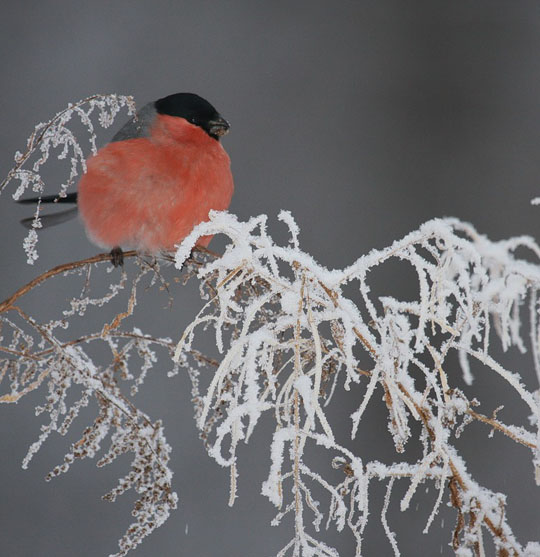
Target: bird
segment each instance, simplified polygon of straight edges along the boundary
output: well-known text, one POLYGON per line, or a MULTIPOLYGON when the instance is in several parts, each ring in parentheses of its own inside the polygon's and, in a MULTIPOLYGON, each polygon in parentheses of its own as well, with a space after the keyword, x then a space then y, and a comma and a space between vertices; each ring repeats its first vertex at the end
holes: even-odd
MULTIPOLYGON (((176 93, 146 104, 115 134, 112 140, 87 160, 86 171, 79 181, 77 192, 72 192, 63 197, 56 195, 20 200, 21 203, 77 203, 76 208, 41 217, 43 227, 57 224, 79 214, 89 239, 98 246, 110 250, 112 264, 123 265, 123 250, 128 249, 155 255, 161 252, 170 252, 200 223, 208 220, 210 210, 222 211, 229 208, 234 189, 230 160, 219 139, 229 132, 230 124, 207 100, 193 93, 176 93)), ((197 244, 206 248, 212 236, 198 238, 197 244)), ((26 226, 31 226, 32 218, 21 220, 26 226)))

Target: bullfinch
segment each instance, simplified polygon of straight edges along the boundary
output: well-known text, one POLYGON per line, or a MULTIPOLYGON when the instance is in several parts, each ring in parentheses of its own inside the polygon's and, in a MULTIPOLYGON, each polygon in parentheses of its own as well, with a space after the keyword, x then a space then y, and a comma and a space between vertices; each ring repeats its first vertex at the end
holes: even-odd
MULTIPOLYGON (((110 250, 113 264, 118 265, 123 263, 123 249, 131 249, 152 254, 171 250, 189 234, 195 225, 207 220, 210 210, 224 210, 229 207, 234 187, 229 158, 219 139, 229 131, 229 124, 208 101, 193 93, 177 93, 147 104, 117 132, 110 142, 87 161, 87 170, 80 180, 77 193, 70 193, 65 197, 43 196, 41 202, 76 203, 89 239, 98 246, 110 250)), ((49 226, 66 220, 78 213, 75 208, 42 217, 42 226, 49 226)), ((198 245, 207 246, 211 237, 199 238, 198 245)), ((20 201, 24 203, 36 202, 35 198, 20 201)), ((27 225, 34 219, 25 219, 27 225)))

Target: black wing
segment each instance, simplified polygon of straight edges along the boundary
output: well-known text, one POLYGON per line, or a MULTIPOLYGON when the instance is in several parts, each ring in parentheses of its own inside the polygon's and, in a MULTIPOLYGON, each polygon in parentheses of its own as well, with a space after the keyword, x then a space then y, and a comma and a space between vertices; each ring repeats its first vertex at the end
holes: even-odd
MULTIPOLYGON (((67 221, 77 216, 79 210, 75 207, 66 210, 47 215, 40 216, 40 221, 43 229, 44 228, 50 227, 67 221)), ((20 221, 22 225, 29 229, 33 228, 33 223, 36 217, 28 217, 20 221)))
POLYGON ((59 195, 53 195, 38 197, 22 199, 17 201, 17 203, 22 204, 36 204, 41 198, 41 203, 77 203, 77 199, 78 195, 76 191, 72 193, 68 193, 65 197, 59 197, 59 195))

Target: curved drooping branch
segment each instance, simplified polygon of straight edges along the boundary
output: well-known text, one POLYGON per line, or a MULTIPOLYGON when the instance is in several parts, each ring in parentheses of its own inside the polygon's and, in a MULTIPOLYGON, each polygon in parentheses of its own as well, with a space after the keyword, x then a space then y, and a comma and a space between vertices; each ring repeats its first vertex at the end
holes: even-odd
MULTIPOLYGON (((110 253, 101 253, 94 256, 77 261, 61 264, 41 274, 20 288, 10 296, 0 303, 0 314, 13 308, 14 303, 20 298, 26 294, 31 290, 46 281, 58 275, 62 275, 67 272, 89 266, 96 263, 110 261, 111 257, 110 253)), ((133 250, 123 252, 124 257, 128 258, 136 256, 137 252, 133 250)))
MULTIPOLYGON (((35 454, 53 432, 65 435, 82 409, 94 398, 99 411, 93 423, 84 429, 79 440, 72 444, 63 461, 48 474, 47 480, 66 472, 76 460, 93 457, 102 450, 97 466, 105 466, 127 451, 133 454, 130 472, 104 498, 111 501, 129 489, 135 489, 139 495, 133 511, 136 519, 120 541, 120 555, 124 555, 164 522, 177 504, 177 497, 172 488, 172 472, 169 465, 170 452, 160 420, 154 421, 137 407, 132 397, 143 385, 146 375, 159 362, 170 361, 176 344, 169 338, 161 338, 143 333, 140 329, 127 330, 123 328, 126 318, 135 314, 141 280, 148 275, 159 288, 166 289, 167 283, 160 269, 160 259, 137 256, 135 251, 124 253, 127 260, 132 259, 136 263, 117 273, 106 295, 92 297, 91 270, 102 263, 110 264, 110 254, 104 253, 82 260, 63 264, 43 273, 19 289, 0 304, 0 327, 2 332, 0 346, 0 387, 4 387, 0 397, 0 403, 13 403, 41 387, 47 390, 46 403, 37 409, 38 413, 48 415, 48 423, 42 426, 40 437, 32 445, 23 461, 23 467, 27 467, 35 454), (59 317, 42 321, 23 308, 26 295, 38 286, 44 287, 66 276, 72 283, 79 277, 83 284, 80 297, 68 300, 69 307, 64 309, 58 304, 59 317), (68 325, 78 317, 84 319, 90 307, 104 308, 102 321, 97 330, 70 339, 68 325), (90 356, 90 349, 96 342, 110 347, 111 360, 99 362, 90 356), (116 317, 110 320, 110 308, 117 301, 116 317), (122 383, 130 385, 130 397, 124 390, 122 383), (121 293, 127 289, 127 301, 121 301, 121 293), (139 369, 131 362, 135 357, 141 362, 139 369), (108 437, 110 446, 104 448, 108 437)), ((191 278, 203 261, 199 257, 216 257, 208 249, 196 247, 186 263, 182 281, 191 278)), ((216 366, 215 361, 194 349, 189 356, 197 365, 216 366)), ((171 257, 164 254, 162 258, 170 265, 171 257)), ((172 373, 177 373, 180 366, 173 366, 172 373)))
MULTIPOLYGON (((59 266, 37 277, 0 304, 0 402, 11 403, 42 386, 47 392, 44 403, 36 409, 47 420, 23 462, 24 467, 53 432, 65 435, 82 409, 94 398, 99 412, 47 478, 66 472, 77 459, 99 457, 98 467, 109 463, 125 452, 132 455, 130 470, 104 498, 112 501, 131 488, 139 494, 133 512, 135 520, 120 541, 119 555, 124 555, 167 519, 177 503, 163 426, 138 409, 132 397, 144 384, 145 376, 161 364, 171 365, 170 377, 183 369, 191 379, 195 416, 210 455, 231 472, 230 505, 236 500, 238 445, 256 435, 260 416, 269 415, 275 426, 270 445, 270 470, 261 492, 278 508, 273 525, 292 517, 294 534, 277 556, 338 555, 318 534, 322 523, 351 531, 360 557, 370 508, 369 488, 373 480, 388 482, 380 519, 394 554, 399 554, 399 545, 386 516, 397 481, 409 482, 399 508, 406 512, 421 483, 434 482, 439 489, 424 531, 429 529, 446 495, 457 516, 450 542, 457 554, 483 555, 483 533, 491 536, 499 556, 540 555, 540 545, 519 543, 506 517, 504 496, 486 489, 470 474, 453 441, 470 422, 478 421, 531 450, 539 484, 540 480, 540 402, 537 394, 527 389, 520 377, 493 358, 490 344, 495 330, 504 350, 513 345, 523 350, 524 301, 529 300, 530 349, 540 382, 540 327, 538 317, 538 292, 540 285, 540 248, 528 237, 493 243, 456 219, 432 220, 384 250, 374 250, 344 269, 329 271, 300 249, 298 228, 291 215, 283 211, 279 217, 288 227, 291 239, 287 245, 277 245, 268 233, 266 215, 241 222, 230 214, 215 214, 188 237, 177 252, 178 282, 197 277, 205 304, 178 341, 145 333, 138 327, 127 329, 128 317, 141 326, 148 324, 148 316, 137 319, 137 300, 143 295, 142 278, 166 292, 170 287, 157 262, 126 253, 135 264, 112 278, 107 293, 95 294, 90 271, 110 257, 108 253, 59 266), (357 405, 350 416, 353 439, 366 422, 365 414, 377 391, 383 395, 397 460, 389 465, 369 459, 356 448, 340 442, 330 409, 348 394, 357 405), (532 416, 529 429, 502 422, 495 409, 491 417, 478 412, 476 400, 460 390, 448 357, 453 351, 458 355, 465 384, 473 382, 470 359, 504 380, 532 416), (414 269, 419 293, 413 301, 372 295, 369 273, 393 259, 414 269), (54 315, 41 319, 23 307, 26 294, 67 274, 83 283, 81 291, 54 315), (224 256, 206 259, 188 258, 199 237, 222 233, 230 240, 224 256), (90 308, 108 308, 82 336, 70 336, 69 324, 79 317, 85 319, 90 308), (195 344, 210 331, 221 357, 211 359, 195 344), (423 449, 422 457, 411 464, 407 450, 416 434, 423 449), (102 342, 111 353, 101 360, 92 355, 91 346, 102 342), (312 462, 306 447, 320 449, 322 462, 312 462), (515 255, 518 248, 530 251, 532 263, 515 255), (329 499, 326 512, 317 499, 321 492, 329 499), (336 481, 330 469, 341 470, 341 479, 336 481), (207 366, 211 372, 209 378, 200 373, 207 366)), ((90 151, 96 152, 96 135, 91 116, 97 114, 102 127, 109 126, 122 106, 134 111, 132 98, 114 95, 95 95, 67 107, 48 122, 38 125, 0 188, 1 193, 12 180, 18 181, 16 200, 29 188, 41 196, 45 186, 39 172, 52 153, 70 160, 69 175, 57 194, 62 196, 85 166, 86 154, 67 124, 75 115, 89 132, 90 151)), ((24 243, 29 262, 37 260, 38 203, 33 227, 24 243)))
POLYGON ((475 419, 531 450, 536 471, 540 470, 540 406, 537 396, 527 390, 517 375, 506 369, 490 355, 490 332, 493 324, 504 346, 524 345, 518 329, 523 319, 520 309, 527 297, 531 300, 529 310, 533 357, 537 361, 536 341, 539 337, 536 297, 540 284, 540 266, 514 257, 517 248, 528 248, 540 262, 540 250, 530 238, 517 238, 504 242, 492 243, 468 225, 452 219, 431 221, 385 250, 374 250, 344 270, 328 271, 299 249, 296 226, 289 213, 279 215, 288 226, 292 237, 288 246, 277 246, 268 234, 265 215, 242 223, 230 214, 213 214, 211 222, 199 226, 176 254, 179 265, 198 236, 223 233, 231 240, 225 255, 198 270, 201 280, 214 275, 215 294, 185 331, 175 352, 176 359, 195 345, 199 331, 212 329, 223 357, 205 393, 198 421, 212 457, 231 470, 231 504, 236 496, 238 443, 251 437, 261 416, 269 413, 275 420, 270 471, 262 492, 279 508, 275 524, 292 513, 295 535, 278 555, 338 555, 336 551, 306 532, 306 511, 312 511, 316 531, 324 515, 308 484, 315 484, 327 491, 330 501, 327 524, 334 522, 339 531, 347 524, 356 541, 358 557, 368 516, 368 488, 371 478, 389 482, 381 520, 394 552, 399 551, 385 515, 396 479, 411 479, 399 508, 406 511, 421 482, 436 482, 439 494, 425 530, 430 526, 446 492, 457 516, 452 542, 455 551, 470 549, 482 556, 483 532, 491 536, 499 555, 523 555, 524 547, 517 541, 506 518, 504 497, 481 486, 469 472, 452 439, 475 419), (423 457, 413 465, 406 460, 389 465, 368 461, 338 442, 328 411, 340 384, 357 394, 357 409, 351 414, 353 439, 377 388, 383 392, 397 455, 405 454, 414 430, 423 448, 423 457), (503 423, 495 414, 490 418, 474 410, 478 402, 461 391, 444 363, 452 350, 458 353, 466 383, 472 380, 469 357, 504 379, 521 398, 532 417, 533 430, 503 423), (419 282, 418 300, 404 302, 388 297, 373 299, 369 285, 369 271, 394 258, 412 266, 419 282), (344 481, 335 486, 311 468, 304 450, 308 442, 326 449, 344 473, 344 481), (362 306, 344 294, 344 286, 356 281, 362 306), (367 370, 360 363, 362 353, 369 355, 373 365, 367 370), (423 382, 414 377, 420 372, 423 382))

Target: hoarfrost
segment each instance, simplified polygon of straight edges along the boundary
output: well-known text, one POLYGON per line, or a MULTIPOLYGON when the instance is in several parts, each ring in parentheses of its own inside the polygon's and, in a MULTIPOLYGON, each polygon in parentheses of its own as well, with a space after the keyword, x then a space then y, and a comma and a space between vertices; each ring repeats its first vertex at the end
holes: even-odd
POLYGON ((490 335, 494 329, 505 351, 513 345, 524 352, 527 343, 522 334, 528 297, 533 359, 538 368, 537 290, 540 284, 539 248, 528 236, 494 243, 476 232, 472 226, 454 219, 433 219, 384 250, 373 250, 343 270, 327 270, 302 251, 298 243, 298 227, 289 213, 280 213, 280 219, 289 229, 291 240, 287 246, 276 245, 268 233, 266 215, 242 222, 229 213, 214 213, 188 236, 176 252, 176 264, 179 269, 200 236, 223 234, 230 240, 223 256, 199 268, 198 280, 215 285, 208 302, 183 334, 174 354, 177 360, 196 343, 197 335, 211 328, 222 359, 207 389, 198 423, 211 454, 221 464, 236 469, 236 446, 245 437, 243 417, 250 415, 250 434, 265 411, 274 418, 275 428, 270 451, 270 471, 261 491, 279 510, 272 524, 277 525, 291 514, 295 535, 278 555, 335 555, 337 551, 308 533, 306 524, 308 512, 318 533, 323 511, 309 486, 316 485, 328 494, 327 527, 334 523, 339 531, 346 523, 357 542, 356 555, 361 555, 361 541, 368 517, 368 488, 372 478, 388 483, 381 519, 393 554, 399 555, 398 543, 385 518, 393 487, 397 480, 409 482, 399 507, 406 512, 420 484, 433 481, 437 492, 424 532, 428 531, 446 495, 458 517, 451 541, 455 554, 469 554, 472 548, 483 547, 483 535, 490 535, 501 554, 522 555, 524 551, 506 519, 504 495, 485 489, 470 475, 452 440, 475 419, 531 450, 535 469, 539 470, 538 397, 527 389, 519 375, 505 368, 491 356, 490 335), (418 438, 425 450, 418 462, 365 462, 336 441, 330 418, 330 395, 335 391, 339 372, 346 374, 339 382, 347 390, 357 389, 358 406, 352 413, 351 435, 355 437, 376 391, 382 391, 396 452, 406 455, 415 422, 421 426, 418 438), (473 382, 471 360, 504 379, 531 414, 531 430, 504 422, 476 411, 479 403, 454 386, 456 379, 445 363, 451 351, 457 352, 466 384, 473 382), (404 302, 388 296, 374 299, 368 281, 370 271, 393 259, 412 266, 420 286, 417 300, 404 302), (335 486, 311 468, 304 455, 307 443, 326 448, 333 467, 343 470, 343 481, 335 486), (356 282, 362 306, 344 294, 344 287, 356 282), (515 257, 516 250, 526 248, 537 263, 515 257), (227 459, 220 452, 226 435, 231 437, 227 459), (373 362, 368 370, 359 363, 367 354, 373 362), (416 377, 418 372, 424 377, 424 386, 416 377))
MULTIPOLYGON (((178 283, 198 279, 204 306, 185 329, 161 338, 144 332, 136 310, 143 277, 150 277, 150 287, 169 289, 158 262, 138 255, 132 273, 125 272, 103 293, 93 292, 93 270, 107 255, 60 266, 40 276, 0 304, 0 402, 13 403, 42 386, 46 398, 35 410, 46 421, 23 461, 24 468, 52 434, 66 435, 80 418, 81 411, 93 401, 98 413, 46 479, 66 473, 78 459, 93 458, 103 467, 127 452, 131 457, 130 469, 104 498, 113 501, 131 488, 139 495, 133 510, 135 520, 120 540, 117 556, 125 555, 167 519, 179 500, 172 488, 171 453, 161 420, 153 420, 137 407, 135 397, 148 375, 162 369, 171 378, 184 371, 191 379, 195 421, 210 456, 230 471, 230 505, 237 499, 239 445, 259 434, 258 424, 264 416, 274 424, 268 446, 269 470, 260 492, 277 508, 273 526, 291 521, 292 535, 277 557, 335 556, 339 553, 322 539, 322 527, 350 532, 360 557, 365 530, 370 517, 370 485, 377 480, 386 486, 380 519, 391 551, 399 556, 399 542, 386 515, 394 505, 406 513, 423 484, 433 484, 435 496, 423 531, 427 533, 444 501, 455 510, 456 520, 448 539, 456 555, 483 554, 485 536, 491 537, 499 555, 540 556, 539 542, 519 543, 506 516, 506 495, 486 489, 471 474, 454 441, 470 423, 477 422, 530 450, 536 480, 540 485, 540 391, 528 387, 529 381, 496 359, 492 345, 530 351, 536 378, 540 380, 538 293, 540 286, 540 247, 528 236, 493 243, 470 225, 454 219, 434 219, 384 249, 371 251, 343 269, 328 270, 300 248, 299 229, 290 212, 282 211, 277 218, 290 234, 286 245, 278 245, 269 234, 268 216, 260 215, 243 222, 228 213, 213 213, 185 239, 174 254, 162 254, 163 261, 176 263, 178 283), (478 368, 502 381, 529 416, 529 427, 503 422, 499 406, 480 413, 480 402, 457 387, 461 380, 470 385, 478 368), (340 439, 355 438, 365 426, 367 410, 382 398, 388 416, 380 435, 389 430, 397 456, 392 464, 372 460, 340 439), (52 279, 81 281, 82 288, 52 320, 39 319, 22 309, 26 292, 52 279), (372 293, 371 272, 393 260, 413 271, 419 288, 415 297, 407 301, 372 293), (99 329, 71 339, 69 322, 108 308, 114 303, 124 304, 113 320, 103 316, 99 329), (341 406, 341 395, 353 399, 348 436, 336 429, 333 409, 341 406), (222 257, 195 246, 199 237, 223 234, 229 241, 222 257), (210 334, 220 357, 209 357, 200 349, 210 334), (109 356, 98 362, 91 349, 98 343, 109 356), (448 361, 451 353, 457 354, 462 377, 448 361), (421 444, 422 456, 412 458, 411 441, 421 444), (398 482, 406 484, 400 499, 395 494, 398 482)), ((17 200, 30 188, 41 197, 45 187, 39 172, 53 152, 70 163, 69 175, 57 193, 61 198, 85 167, 85 151, 67 125, 75 115, 89 132, 89 151, 97 150, 93 114, 103 128, 110 125, 121 108, 134 112, 131 97, 96 95, 69 106, 46 123, 38 125, 0 188, 2 192, 12 180, 19 182, 13 195, 17 200)), ((29 262, 35 262, 40 203, 24 246, 29 262)))
MULTIPOLYGON (((24 152, 17 151, 14 157, 15 165, 0 184, 0 195, 13 180, 18 181, 18 185, 12 197, 18 201, 29 188, 41 198, 46 186, 40 175, 41 168, 49 159, 52 153, 56 151, 58 160, 68 159, 70 163, 69 175, 58 191, 58 197, 65 197, 69 187, 73 185, 80 174, 86 172, 86 160, 90 154, 97 152, 96 133, 91 117, 96 113, 100 125, 105 128, 111 125, 122 108, 126 107, 129 115, 135 112, 133 97, 113 94, 103 95, 96 94, 68 106, 47 122, 38 124, 28 139, 24 152), (75 114, 87 131, 90 150, 87 154, 68 125, 75 114), (22 166, 31 164, 31 170, 22 166)), ((37 249, 38 236, 36 230, 42 227, 39 218, 41 205, 38 201, 32 226, 23 244, 29 264, 33 264, 38 258, 37 249)))

